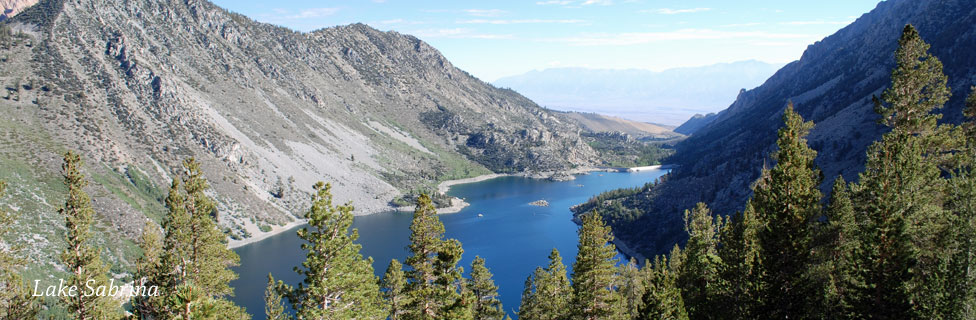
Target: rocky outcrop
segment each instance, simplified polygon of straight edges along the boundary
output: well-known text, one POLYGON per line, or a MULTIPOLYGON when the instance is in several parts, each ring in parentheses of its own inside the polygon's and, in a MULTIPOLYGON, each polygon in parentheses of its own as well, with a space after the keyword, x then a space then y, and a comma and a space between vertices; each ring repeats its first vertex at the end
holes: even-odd
POLYGON ((789 100, 803 117, 816 123, 808 142, 818 153, 817 164, 822 168, 825 178, 822 188, 827 189, 835 176, 840 174, 852 181, 863 168, 866 147, 885 131, 876 122, 871 97, 880 94, 889 84, 897 41, 905 24, 913 24, 931 47, 930 51, 942 61, 952 90, 952 98, 941 111, 944 121, 956 123, 961 121, 964 101, 971 85, 976 84, 976 8, 967 0, 892 0, 883 2, 848 26, 808 47, 800 59, 785 66, 758 88, 741 93, 729 108, 717 114, 713 121, 676 146, 676 153, 667 162, 677 166, 661 185, 620 200, 643 215, 629 227, 634 231, 617 236, 648 256, 668 251, 674 243, 684 238, 680 213, 701 201, 706 202, 716 213, 729 214, 742 209, 751 192, 750 185, 758 177, 763 166, 775 163, 768 156, 775 148, 776 130, 782 125, 781 114, 789 100))
POLYGON ((39 0, 0 0, 0 22, 13 17, 25 9, 37 3, 39 0))

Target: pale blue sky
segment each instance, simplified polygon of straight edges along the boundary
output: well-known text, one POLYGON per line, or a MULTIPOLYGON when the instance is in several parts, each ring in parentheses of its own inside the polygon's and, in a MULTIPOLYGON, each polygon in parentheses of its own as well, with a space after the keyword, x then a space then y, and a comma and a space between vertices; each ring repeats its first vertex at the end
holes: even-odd
POLYGON ((553 67, 630 68, 657 70, 753 59, 767 62, 782 63, 798 59, 807 46, 833 33, 875 7, 879 0, 820 0, 816 1, 726 0, 698 1, 628 0, 448 1, 362 0, 338 1, 287 0, 267 1, 213 0, 216 4, 254 19, 303 31, 361 22, 381 30, 392 30, 416 36, 438 49, 455 65, 486 81, 493 81, 500 77, 553 67))

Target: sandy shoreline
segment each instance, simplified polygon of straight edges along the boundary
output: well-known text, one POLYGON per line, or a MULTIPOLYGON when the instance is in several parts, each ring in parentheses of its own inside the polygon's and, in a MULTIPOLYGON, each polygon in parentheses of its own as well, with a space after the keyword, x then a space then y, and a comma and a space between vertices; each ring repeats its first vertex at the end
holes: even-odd
POLYGON ((268 232, 261 232, 260 230, 252 231, 249 225, 247 227, 253 236, 239 240, 230 239, 228 242, 228 248, 232 249, 263 240, 267 238, 293 229, 299 226, 306 224, 307 221, 303 219, 299 219, 282 226, 272 226, 272 230, 268 232))

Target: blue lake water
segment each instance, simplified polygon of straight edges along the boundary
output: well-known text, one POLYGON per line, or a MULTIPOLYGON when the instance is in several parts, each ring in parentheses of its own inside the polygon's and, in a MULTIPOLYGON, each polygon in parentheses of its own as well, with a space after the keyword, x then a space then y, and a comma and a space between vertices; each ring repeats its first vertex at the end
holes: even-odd
MULTIPOLYGON (((453 186, 447 194, 465 199, 471 205, 457 213, 439 215, 440 220, 444 223, 447 237, 457 239, 462 242, 464 250, 462 265, 467 273, 475 256, 481 256, 493 274, 505 310, 514 317, 526 277, 537 267, 547 265, 548 255, 553 247, 559 250, 567 267, 571 267, 577 252, 577 226, 571 220, 572 214, 568 208, 604 191, 620 188, 640 186, 665 174, 668 170, 650 170, 631 173, 596 172, 577 176, 575 180, 557 182, 517 177, 503 177, 480 182, 453 186), (550 207, 533 206, 528 203, 541 199, 548 200, 550 207)), ((245 307, 257 319, 264 319, 264 305, 263 296, 269 271, 276 278, 295 285, 302 279, 292 269, 305 260, 305 254, 300 248, 301 241, 292 230, 261 241, 235 249, 241 258, 241 266, 235 269, 241 277, 230 284, 235 288, 234 302, 245 307)), ((408 254, 406 249, 412 212, 390 212, 356 217, 353 226, 359 230, 363 255, 374 259, 373 267, 378 276, 382 276, 391 259, 403 260, 408 254)))

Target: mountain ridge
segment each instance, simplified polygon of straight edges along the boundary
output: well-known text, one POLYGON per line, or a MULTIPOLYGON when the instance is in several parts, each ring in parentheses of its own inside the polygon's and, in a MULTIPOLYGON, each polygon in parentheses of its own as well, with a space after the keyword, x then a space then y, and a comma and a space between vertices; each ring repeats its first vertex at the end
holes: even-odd
POLYGON ((512 91, 494 87, 454 67, 436 49, 412 36, 376 30, 360 23, 304 33, 262 23, 199 0, 129 1, 122 3, 106 0, 85 1, 43 0, 4 23, 17 35, 3 44, 0 78, 7 88, 0 107, 11 118, 3 126, 0 179, 8 180, 12 196, 3 202, 21 212, 16 237, 32 245, 31 259, 45 263, 54 261, 48 249, 59 246, 57 204, 60 200, 60 154, 70 148, 80 151, 86 161, 85 172, 93 181, 90 190, 102 229, 110 231, 102 241, 117 265, 129 265, 130 251, 146 220, 159 220, 164 210, 161 197, 185 158, 195 157, 201 164, 219 204, 221 223, 234 242, 294 222, 306 208, 313 182, 321 180, 333 183, 336 202, 352 201, 358 214, 390 210, 390 200, 403 193, 434 189, 439 181, 497 172, 527 172, 540 174, 599 164, 596 152, 579 137, 580 128, 512 91), (39 205, 27 200, 42 199, 39 205))
POLYGON ((972 52, 976 52, 976 10, 967 1, 913 1, 894 0, 883 2, 848 26, 808 47, 800 60, 788 64, 774 74, 761 86, 741 93, 733 104, 716 115, 713 121, 676 145, 676 152, 666 161, 677 166, 660 184, 612 200, 640 213, 634 221, 619 221, 614 227, 618 237, 647 256, 670 250, 671 245, 682 240, 681 212, 703 201, 718 214, 731 214, 742 208, 761 169, 775 163, 768 156, 775 148, 776 130, 782 125, 780 117, 788 102, 793 102, 797 113, 817 124, 808 138, 810 146, 818 152, 817 162, 825 176, 821 189, 826 190, 837 175, 842 174, 848 181, 855 180, 858 172, 863 171, 866 147, 884 133, 884 128, 877 124, 871 97, 877 95, 889 85, 894 53, 899 35, 905 24, 913 24, 931 47, 930 51, 943 62, 953 96, 942 111, 944 122, 959 123, 962 119, 963 101, 976 80, 976 65, 972 52))

